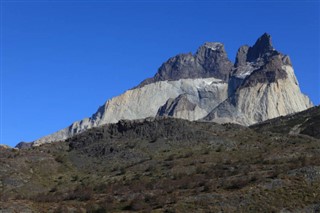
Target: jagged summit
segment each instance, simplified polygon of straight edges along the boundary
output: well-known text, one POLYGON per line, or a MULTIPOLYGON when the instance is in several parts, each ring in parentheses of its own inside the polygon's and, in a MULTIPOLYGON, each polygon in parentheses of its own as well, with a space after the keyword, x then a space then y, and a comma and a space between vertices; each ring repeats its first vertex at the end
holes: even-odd
POLYGON ((248 49, 247 61, 250 62, 252 62, 258 59, 259 58, 266 56, 264 55, 272 54, 272 53, 274 49, 272 45, 271 37, 269 34, 265 33, 256 41, 256 42, 253 46, 248 49))
POLYGON ((207 42, 200 46, 195 54, 190 53, 177 55, 171 58, 167 61, 161 65, 154 77, 145 80, 137 87, 142 87, 148 84, 154 83, 159 81, 172 80, 186 79, 207 78, 213 77, 222 80, 227 81, 233 66, 233 63, 229 60, 223 44, 218 42, 207 42))
POLYGON ((64 129, 35 141, 34 145, 65 139, 94 127, 109 123, 115 123, 123 119, 133 120, 159 116, 166 116, 194 120, 204 120, 222 123, 229 122, 245 125, 249 125, 272 118, 293 113, 304 110, 313 106, 309 98, 301 93, 300 89, 291 64, 290 58, 274 49, 270 35, 266 33, 256 40, 253 46, 244 45, 239 48, 234 65, 229 59, 223 44, 218 42, 207 42, 200 46, 195 53, 179 54, 170 58, 161 65, 154 77, 145 80, 139 85, 121 95, 108 100, 92 117, 76 122, 64 129))
POLYGON ((260 59, 264 59, 267 60, 270 56, 274 55, 279 54, 274 48, 272 44, 272 39, 270 35, 266 33, 265 33, 260 37, 258 38, 255 44, 251 47, 247 45, 241 46, 238 50, 235 63, 235 67, 243 66, 244 65, 248 62, 255 62, 260 59))
POLYGON ((229 59, 226 52, 223 44, 218 42, 206 42, 205 44, 199 47, 194 57, 195 57, 199 64, 203 67, 204 71, 202 75, 199 77, 212 77, 220 79, 227 81, 232 70, 233 64, 229 59))
POLYGON ((259 81, 259 82, 263 81, 274 82, 276 78, 282 78, 286 77, 286 73, 281 70, 283 70, 283 66, 287 65, 291 66, 291 61, 289 56, 283 54, 278 51, 273 47, 270 34, 264 33, 256 42, 252 47, 247 45, 241 46, 238 50, 236 57, 236 61, 232 73, 231 78, 232 84, 235 83, 238 85, 243 82, 246 77, 246 81, 259 81))
POLYGON ((293 70, 289 56, 285 55, 274 49, 272 45, 270 34, 265 33, 260 37, 252 47, 246 45, 239 48, 236 58, 236 62, 228 83, 228 98, 205 117, 204 120, 224 122, 236 122, 240 124, 250 125, 250 124, 279 116, 288 114, 306 109, 313 105, 309 99, 301 93, 298 83, 293 70))

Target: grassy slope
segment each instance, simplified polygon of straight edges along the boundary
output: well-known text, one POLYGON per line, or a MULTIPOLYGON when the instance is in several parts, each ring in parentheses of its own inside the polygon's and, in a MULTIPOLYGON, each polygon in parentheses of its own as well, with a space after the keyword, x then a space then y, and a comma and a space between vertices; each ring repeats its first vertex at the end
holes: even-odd
POLYGON ((93 129, 72 138, 66 142, 54 143, 31 149, 22 150, 0 149, 0 209, 33 212, 121 212, 129 211, 153 212, 213 212, 217 211, 234 212, 268 212, 284 210, 301 212, 320 208, 320 140, 299 134, 292 135, 279 131, 279 121, 274 121, 278 126, 275 130, 270 127, 262 126, 251 129, 232 124, 221 125, 210 123, 203 123, 172 119, 157 119, 152 121, 136 122, 124 122, 93 129))

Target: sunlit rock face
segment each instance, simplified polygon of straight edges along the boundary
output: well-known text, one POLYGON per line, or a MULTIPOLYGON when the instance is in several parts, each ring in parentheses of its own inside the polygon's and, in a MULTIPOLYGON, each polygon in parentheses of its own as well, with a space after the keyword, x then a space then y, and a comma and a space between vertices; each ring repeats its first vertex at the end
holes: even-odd
POLYGON ((211 111, 220 103, 227 98, 228 84, 220 79, 212 78, 201 78, 199 79, 182 79, 175 81, 160 81, 130 90, 119 96, 113 98, 109 100, 102 106, 98 110, 92 117, 75 122, 67 128, 64 129, 35 141, 33 145, 39 145, 43 143, 66 139, 76 134, 84 131, 88 129, 108 123, 115 123, 123 119, 129 120, 140 119, 148 117, 154 117, 158 114, 160 116, 168 114, 161 112, 160 108, 165 108, 165 104, 170 100, 176 100, 182 95, 185 101, 180 103, 179 107, 172 109, 172 116, 175 117, 191 120, 198 120, 205 116, 211 111), (195 106, 193 107, 186 106, 189 104, 195 106))
POLYGON ((219 122, 221 123, 228 122, 238 123, 244 125, 248 125, 263 121, 272 118, 285 115, 304 110, 313 106, 309 98, 301 93, 298 83, 293 70, 289 56, 284 55, 273 48, 270 35, 264 33, 256 42, 252 47, 244 46, 240 47, 237 54, 235 66, 229 80, 228 98, 205 117, 203 120, 219 122))

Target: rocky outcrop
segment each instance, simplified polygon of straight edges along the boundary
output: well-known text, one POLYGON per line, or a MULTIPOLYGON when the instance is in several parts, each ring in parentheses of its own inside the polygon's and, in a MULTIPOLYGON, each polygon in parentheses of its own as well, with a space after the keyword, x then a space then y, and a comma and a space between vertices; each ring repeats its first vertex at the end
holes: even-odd
MULTIPOLYGON (((183 114, 181 113, 193 111, 196 109, 197 105, 193 103, 188 99, 187 94, 183 94, 181 95, 180 95, 176 98, 175 99, 171 98, 159 109, 157 115, 160 116, 169 116, 173 117, 174 116, 178 117, 179 115, 177 114, 183 114)), ((183 118, 185 116, 179 116, 183 118)))
POLYGON ((270 35, 264 33, 253 46, 243 46, 239 48, 234 66, 228 58, 223 45, 217 42, 212 43, 208 42, 198 48, 196 53, 181 54, 171 58, 160 67, 154 77, 145 80, 141 84, 119 96, 109 100, 91 117, 74 123, 68 127, 53 134, 34 141, 33 145, 38 145, 48 142, 63 140, 91 128, 108 123, 115 123, 123 119, 131 120, 159 116, 166 116, 194 120, 204 120, 222 123, 231 122, 243 125, 249 125, 279 116, 304 110, 312 106, 310 100, 301 92, 291 64, 290 58, 274 49, 270 35))
POLYGON ((15 147, 21 149, 25 149, 33 147, 32 146, 32 144, 27 142, 19 142, 15 147))

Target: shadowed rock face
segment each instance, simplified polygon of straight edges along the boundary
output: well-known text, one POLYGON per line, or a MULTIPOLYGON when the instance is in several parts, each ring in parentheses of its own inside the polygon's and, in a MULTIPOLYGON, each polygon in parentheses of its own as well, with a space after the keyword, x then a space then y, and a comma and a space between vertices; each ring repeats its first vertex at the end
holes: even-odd
POLYGON ((256 41, 256 42, 253 46, 248 49, 247 57, 247 61, 250 62, 252 62, 260 58, 262 58, 266 57, 270 55, 275 51, 272 45, 271 37, 269 34, 265 33, 256 41))
POLYGON ((240 47, 237 53, 235 65, 235 67, 243 66, 244 65, 248 62, 256 62, 258 58, 259 60, 264 59, 268 60, 268 57, 272 55, 278 54, 278 52, 273 48, 270 34, 264 33, 256 42, 252 47, 245 45, 240 47))
POLYGON ((226 81, 227 81, 233 66, 232 62, 228 58, 223 44, 219 43, 207 42, 199 48, 195 55, 190 54, 180 54, 174 57, 170 58, 167 62, 163 63, 154 77, 147 79, 141 83, 138 87, 141 87, 154 82, 169 80, 189 79, 202 78, 208 78, 212 77, 226 81))
POLYGON ((249 46, 245 45, 243 46, 241 46, 238 50, 236 57, 235 66, 237 67, 243 65, 245 65, 247 61, 247 57, 249 48, 249 46))
POLYGON ((220 43, 212 43, 208 42, 199 48, 196 54, 196 59, 201 66, 205 69, 204 73, 210 77, 219 78, 217 79, 227 80, 231 71, 233 65, 231 61, 228 59, 227 54, 224 48, 224 45, 220 43))
POLYGON ((191 111, 195 110, 196 106, 197 105, 189 101, 186 94, 184 94, 179 96, 175 99, 169 99, 163 106, 159 108, 157 115, 158 116, 173 116, 178 112, 187 111, 191 111))
POLYGON ((251 75, 250 75, 246 78, 241 86, 242 87, 248 87, 257 85, 259 83, 272 83, 276 82, 277 79, 283 79, 287 78, 287 74, 283 68, 283 66, 286 64, 284 63, 283 62, 281 54, 270 57, 266 63, 258 69, 253 71, 251 75))
POLYGON ((235 68, 230 81, 233 81, 232 77, 238 78, 240 76, 244 79, 241 86, 244 87, 253 86, 259 83, 271 83, 276 82, 277 79, 284 79, 287 77, 287 73, 284 71, 283 66, 287 65, 291 66, 291 62, 288 56, 286 56, 275 50, 272 45, 271 36, 266 33, 260 37, 252 47, 242 46, 238 51, 236 59, 235 68))

